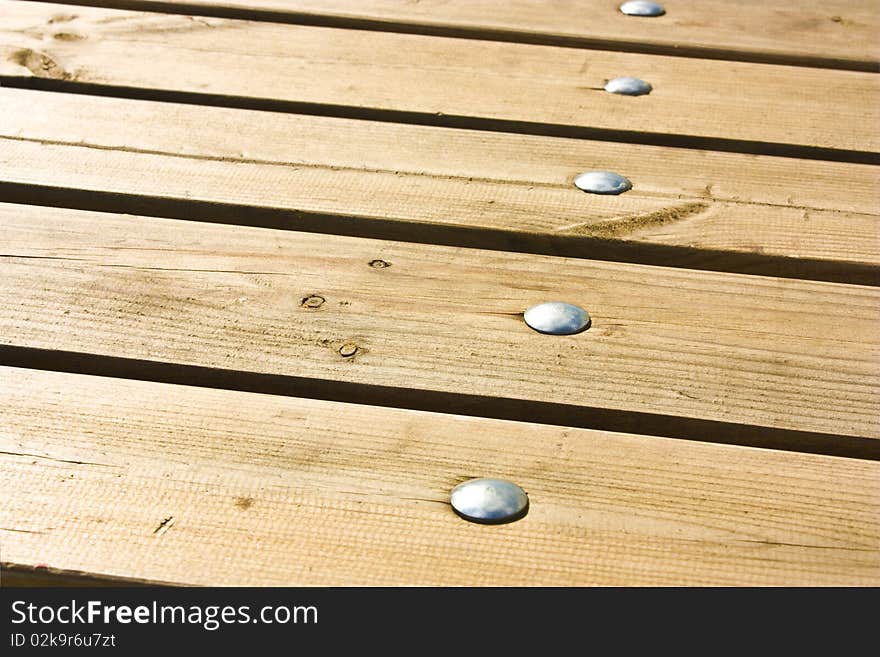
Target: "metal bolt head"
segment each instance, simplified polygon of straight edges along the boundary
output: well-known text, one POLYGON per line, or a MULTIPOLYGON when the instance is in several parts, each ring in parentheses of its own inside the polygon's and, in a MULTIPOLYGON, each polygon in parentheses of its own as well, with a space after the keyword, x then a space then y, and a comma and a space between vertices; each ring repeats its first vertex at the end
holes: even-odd
POLYGON ((556 335, 569 335, 581 332, 590 327, 591 319, 587 311, 577 306, 563 302, 547 302, 529 308, 524 314, 524 321, 531 328, 541 333, 556 335))
POLYGON ((630 190, 633 184, 627 178, 616 173, 605 171, 592 171, 581 174, 574 181, 576 187, 586 192, 597 194, 613 195, 617 195, 630 190))
POLYGON ((455 512, 464 519, 474 522, 486 524, 498 524, 512 522, 525 516, 529 506, 528 496, 522 488, 512 482, 491 478, 479 478, 466 481, 455 487, 451 492, 450 501, 455 512))
POLYGON ((625 76, 611 79, 605 84, 604 89, 607 92, 620 95, 636 96, 649 94, 652 90, 652 85, 638 78, 625 76))
POLYGON ((663 6, 657 3, 643 0, 633 0, 623 3, 619 8, 622 13, 632 16, 647 17, 655 17, 665 15, 665 10, 663 6))

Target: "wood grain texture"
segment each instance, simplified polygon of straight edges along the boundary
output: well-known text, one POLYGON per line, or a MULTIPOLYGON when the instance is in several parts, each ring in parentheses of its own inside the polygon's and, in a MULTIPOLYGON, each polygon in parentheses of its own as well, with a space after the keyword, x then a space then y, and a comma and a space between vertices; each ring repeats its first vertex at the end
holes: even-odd
POLYGON ((17 494, 0 497, 0 536, 5 563, 83 571, 107 576, 187 584, 238 585, 873 585, 880 583, 880 463, 352 405, 2 367, 0 377, 0 483, 17 494), (455 516, 448 504, 449 490, 463 479, 484 475, 505 477, 521 484, 530 496, 530 514, 514 524, 493 527, 470 524, 455 516))
MULTIPOLYGON (((704 258, 725 263, 730 252, 880 264, 880 221, 877 203, 880 168, 864 165, 462 130, 9 89, 0 89, 4 118, 0 126, 0 181, 177 199, 232 203, 414 224, 410 233, 418 240, 423 223, 546 237, 594 237, 717 250, 704 258), (632 192, 616 197, 585 194, 573 186, 573 178, 590 168, 624 172, 635 183, 632 192)), ((597 247, 584 244, 580 255, 594 255, 597 247)))
POLYGON ((23 206, 2 205, 0 240, 4 249, 0 325, 3 344, 65 350, 397 388, 474 395, 474 406, 499 398, 666 415, 869 438, 878 436, 879 290, 874 288, 505 253, 23 206), (586 307, 593 317, 593 328, 579 335, 547 337, 525 327, 520 314, 532 304, 559 299, 586 307), (318 309, 303 307, 302 300, 313 294, 325 299, 318 309), (340 347, 357 345, 355 357, 342 357, 340 347), (378 258, 391 266, 370 266, 378 258))
MULTIPOLYGON (((632 19, 620 14, 617 0, 515 0, 503 2, 497 0, 300 0, 162 0, 139 3, 153 10, 192 11, 237 10, 246 13, 272 12, 273 17, 295 21, 321 17, 369 21, 377 28, 404 29, 409 25, 467 30, 495 38, 564 40, 608 47, 654 46, 671 50, 698 50, 732 57, 765 56, 770 54, 795 60, 834 59, 877 62, 880 56, 877 38, 880 20, 874 0, 810 0, 795 2, 780 0, 712 0, 663 2, 668 14, 653 20, 632 19)), ((112 7, 122 4, 117 0, 88 0, 84 3, 112 7)))
POLYGON ((122 86, 412 112, 424 117, 442 114, 505 121, 587 127, 595 129, 752 142, 769 142, 865 153, 879 151, 880 137, 874 128, 880 121, 880 76, 870 73, 691 59, 398 34, 110 10, 79 7, 70 21, 70 6, 8 1, 0 3, 4 18, 0 40, 0 74, 122 86), (600 88, 606 79, 620 75, 638 75, 656 87, 650 95, 636 98, 608 94, 600 88))

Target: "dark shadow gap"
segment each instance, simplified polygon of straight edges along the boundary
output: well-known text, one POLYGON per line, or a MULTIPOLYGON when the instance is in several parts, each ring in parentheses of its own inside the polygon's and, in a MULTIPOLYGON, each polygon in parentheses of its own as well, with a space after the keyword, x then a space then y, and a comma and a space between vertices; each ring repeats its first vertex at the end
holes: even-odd
POLYGON ((650 435, 686 440, 880 461, 880 439, 775 428, 661 414, 498 397, 489 397, 466 394, 327 380, 116 357, 77 352, 0 345, 0 365, 33 369, 276 395, 307 398, 390 408, 397 408, 561 426, 650 435))
POLYGON ((0 567, 0 587, 32 588, 57 587, 66 588, 70 587, 81 588, 85 587, 102 588, 165 586, 159 583, 155 584, 135 579, 44 567, 34 567, 8 563, 2 563, 0 567))
POLYGON ((164 102, 321 116, 438 127, 594 140, 621 143, 634 143, 667 147, 843 162, 880 165, 880 153, 790 144, 688 135, 646 132, 456 115, 260 98, 88 83, 34 77, 0 76, 0 86, 25 89, 164 102))
POLYGON ((874 286, 880 286, 880 267, 861 263, 800 258, 580 236, 514 232, 497 229, 415 222, 358 216, 339 215, 287 209, 44 186, 0 181, 0 202, 183 220, 226 225, 233 225, 413 243, 565 257, 730 273, 874 286))
POLYGON ((516 43, 642 54, 743 62, 880 73, 880 61, 778 53, 740 51, 736 49, 674 44, 653 44, 644 42, 527 32, 517 30, 474 26, 428 25, 402 20, 389 20, 323 15, 294 11, 282 11, 188 4, 170 4, 145 0, 60 0, 60 4, 184 15, 195 15, 228 19, 384 32, 465 39, 516 43))

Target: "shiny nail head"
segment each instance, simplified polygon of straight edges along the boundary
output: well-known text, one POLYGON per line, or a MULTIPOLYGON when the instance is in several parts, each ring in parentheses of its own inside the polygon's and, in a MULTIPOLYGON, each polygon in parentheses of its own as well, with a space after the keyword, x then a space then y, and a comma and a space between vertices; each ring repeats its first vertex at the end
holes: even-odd
POLYGON ((623 3, 619 8, 621 12, 629 16, 650 17, 655 17, 665 15, 665 10, 663 6, 657 3, 643 0, 633 0, 623 3))
POLYGON ((605 171, 592 171, 579 175, 574 182, 576 186, 583 191, 596 194, 617 195, 632 189, 632 183, 627 178, 616 173, 605 171))
POLYGON ((512 482, 491 478, 479 478, 465 481, 454 488, 451 493, 450 502, 455 512, 464 519, 474 522, 489 524, 496 524, 512 522, 525 516, 529 506, 528 496, 522 488, 512 482))
POLYGON ((587 311, 575 305, 563 302, 547 302, 529 308, 524 314, 524 322, 537 332, 554 335, 570 335, 586 330, 591 325, 591 318, 587 311))
POLYGON ((603 88, 607 92, 620 95, 636 96, 649 94, 652 90, 652 85, 638 78, 632 77, 618 77, 608 81, 603 88))

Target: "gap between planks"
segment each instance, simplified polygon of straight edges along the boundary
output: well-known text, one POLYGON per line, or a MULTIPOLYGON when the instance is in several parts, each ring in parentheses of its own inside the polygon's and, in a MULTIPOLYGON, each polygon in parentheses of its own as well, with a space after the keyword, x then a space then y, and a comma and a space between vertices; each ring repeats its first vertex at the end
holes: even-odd
POLYGON ((0 482, 18 494, 0 500, 4 560, 23 570, 36 566, 113 577, 183 584, 244 585, 872 585, 880 579, 878 463, 591 431, 56 373, 5 369, 1 372, 0 482), (470 524, 456 517, 447 503, 450 489, 465 478, 500 476, 522 484, 531 498, 529 515, 514 524, 492 527, 470 524))
POLYGON ((59 372, 284 396, 293 396, 319 400, 531 423, 633 433, 642 433, 674 439, 880 461, 880 441, 870 438, 756 426, 649 413, 633 410, 628 411, 497 397, 482 396, 371 384, 364 384, 172 363, 160 361, 108 356, 90 353, 0 345, 0 365, 59 372))
POLYGON ((758 2, 732 5, 721 0, 671 6, 667 15, 657 20, 639 21, 619 15, 616 4, 599 0, 553 5, 533 1, 505 2, 502 12, 493 2, 433 2, 405 3, 382 0, 363 1, 343 0, 263 0, 244 2, 230 0, 69 0, 58 4, 100 7, 342 28, 604 50, 661 55, 877 72, 880 67, 875 37, 880 24, 870 2, 758 2), (817 54, 815 44, 822 43, 822 52, 817 54))
POLYGON ((362 120, 383 123, 393 123, 487 132, 601 141, 613 143, 651 145, 669 148, 791 158, 801 160, 818 160, 859 164, 880 165, 880 152, 809 146, 791 143, 767 142, 717 137, 703 137, 686 134, 670 134, 509 120, 439 113, 429 113, 347 105, 281 100, 271 98, 235 96, 127 86, 87 83, 47 78, 0 75, 0 87, 183 104, 205 107, 231 108, 362 120))

